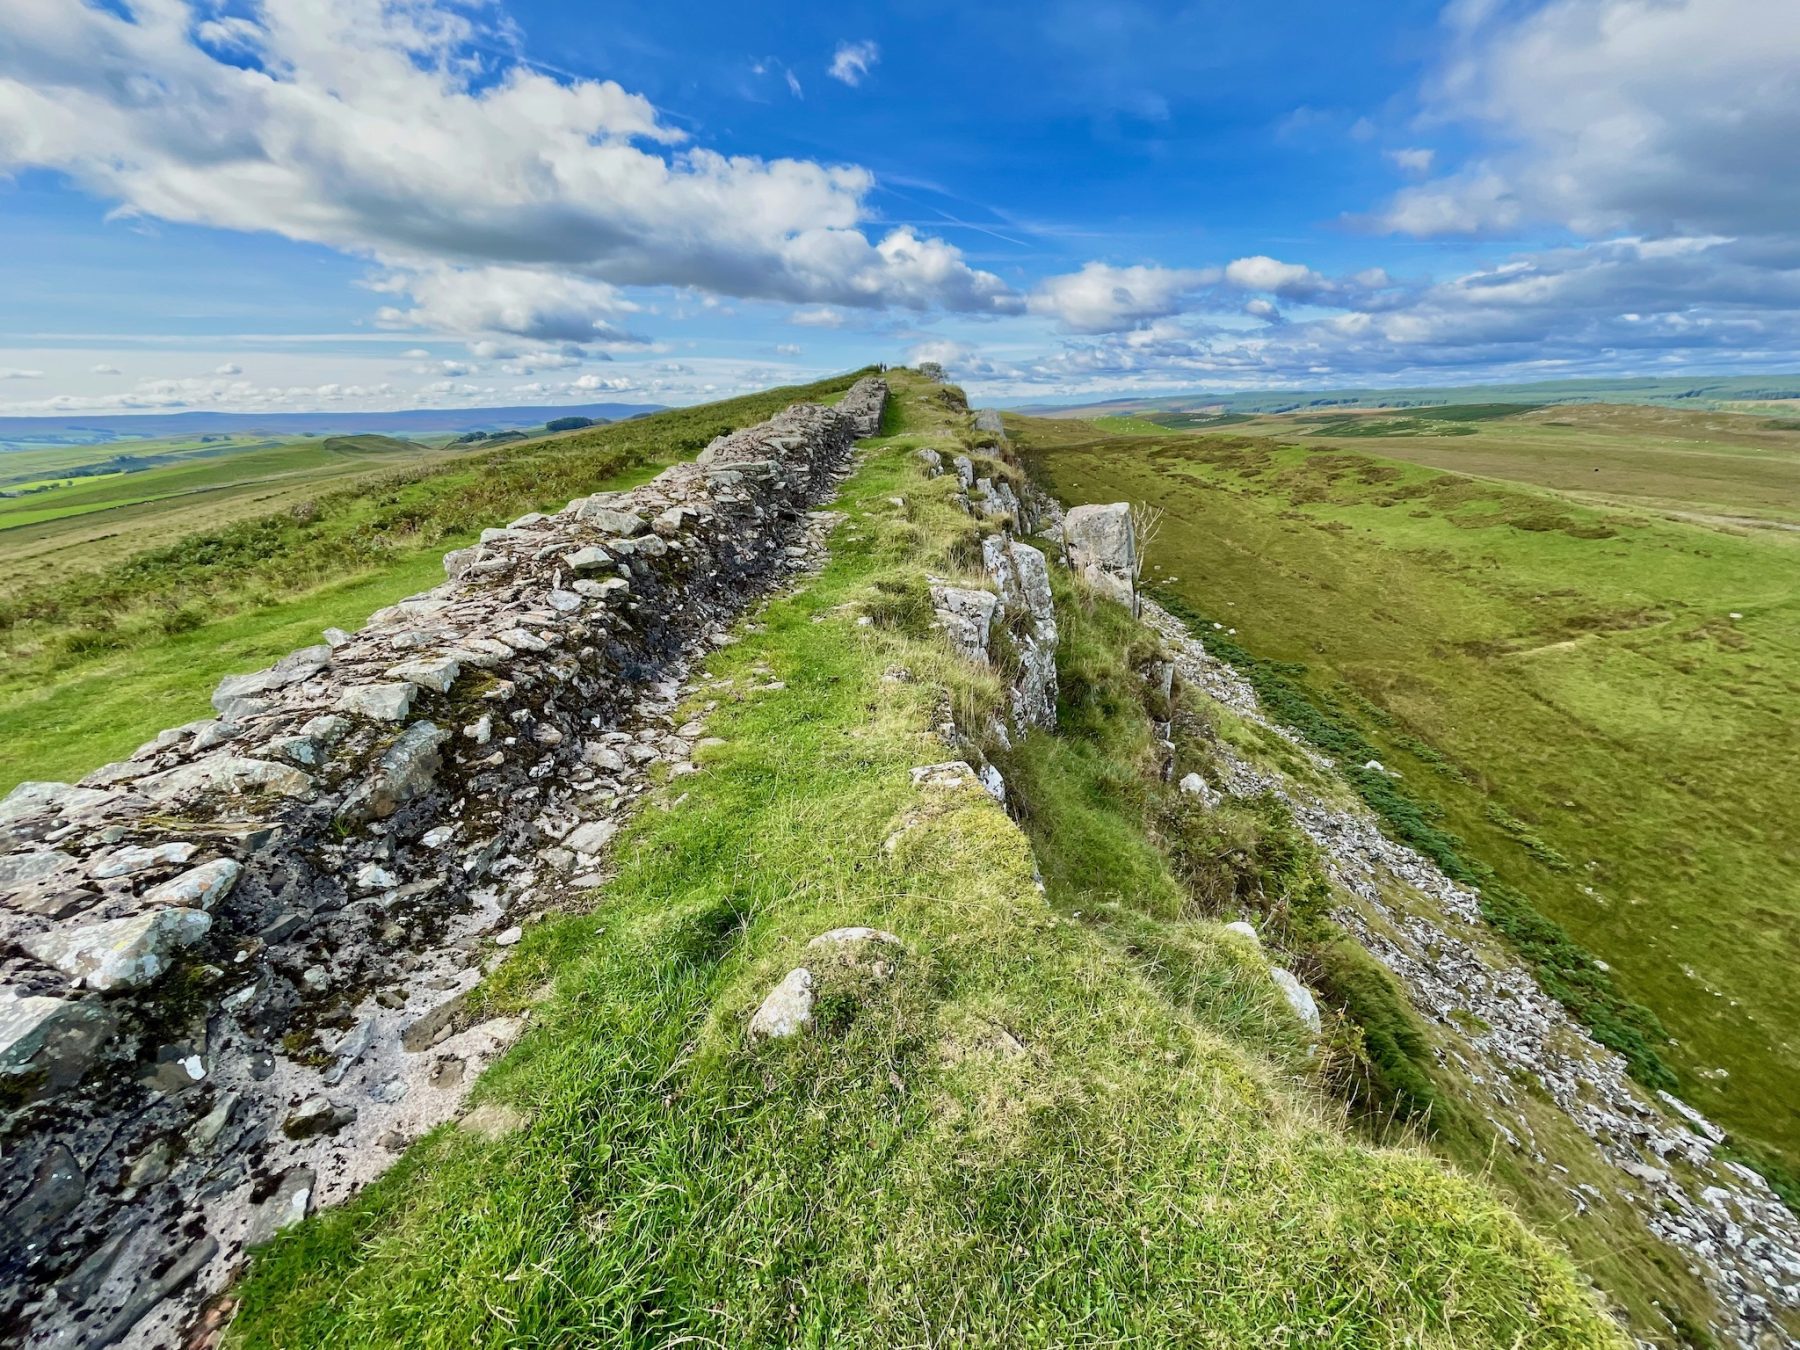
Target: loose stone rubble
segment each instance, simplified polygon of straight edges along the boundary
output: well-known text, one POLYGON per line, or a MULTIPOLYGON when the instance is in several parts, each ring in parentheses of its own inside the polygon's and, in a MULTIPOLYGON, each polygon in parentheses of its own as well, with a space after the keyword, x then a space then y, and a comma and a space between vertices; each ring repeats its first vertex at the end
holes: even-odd
POLYGON ((213 698, 218 718, 173 729, 77 785, 25 784, 0 803, 0 1325, 19 1345, 176 1345, 247 1246, 372 1179, 412 1137, 454 1114, 470 1081, 519 1031, 517 1018, 467 1025, 461 998, 556 894, 601 881, 604 850, 653 766, 689 773, 701 728, 671 719, 686 656, 706 650, 751 598, 815 558, 826 519, 811 512, 844 475, 853 440, 877 431, 888 390, 863 379, 832 410, 806 404, 724 438, 642 487, 527 516, 446 557, 447 582, 261 671, 224 680, 213 698))
MULTIPOLYGON (((1669 1093, 1651 1093, 1630 1079, 1624 1059, 1596 1042, 1521 964, 1495 956, 1475 892, 1449 879, 1429 859, 1385 836, 1372 816, 1249 763, 1222 741, 1213 747, 1227 767, 1226 790, 1244 798, 1269 791, 1284 801, 1323 856, 1333 878, 1359 901, 1339 906, 1333 916, 1397 976, 1420 1012, 1455 1032, 1451 1055, 1462 1075, 1492 1098, 1485 1108, 1507 1144, 1542 1168, 1552 1167, 1519 1103, 1521 1076, 1534 1080, 1618 1174, 1606 1191, 1584 1184, 1568 1188, 1573 1209, 1626 1205, 1704 1281, 1722 1307, 1725 1322, 1711 1330, 1748 1350, 1792 1344, 1776 1316, 1800 1311, 1800 1222, 1758 1174, 1723 1154, 1724 1132, 1669 1093), (1395 885, 1426 901, 1423 913, 1396 904, 1395 885)), ((1170 644, 1183 681, 1282 735, 1322 769, 1332 764, 1264 715, 1252 687, 1230 666, 1211 657, 1178 619, 1146 600, 1143 618, 1170 644)))

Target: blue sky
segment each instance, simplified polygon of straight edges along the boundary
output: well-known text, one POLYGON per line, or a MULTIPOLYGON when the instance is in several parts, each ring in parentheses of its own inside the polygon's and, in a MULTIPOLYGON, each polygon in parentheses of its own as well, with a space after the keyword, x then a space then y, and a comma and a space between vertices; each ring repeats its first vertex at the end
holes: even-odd
POLYGON ((684 402, 878 360, 939 358, 980 396, 1002 402, 1139 392, 1800 369, 1800 6, 1752 0, 1341 0, 988 4, 608 4, 542 0, 7 0, 0 31, 0 413, 388 407, 616 400, 684 402))

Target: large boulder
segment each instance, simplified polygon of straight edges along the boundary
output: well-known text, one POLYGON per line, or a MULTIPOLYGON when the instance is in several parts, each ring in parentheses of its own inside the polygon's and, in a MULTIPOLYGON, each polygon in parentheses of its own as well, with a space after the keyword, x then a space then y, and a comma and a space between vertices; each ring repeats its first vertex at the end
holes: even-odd
POLYGON ((1138 559, 1135 531, 1129 503, 1078 506, 1068 511, 1063 521, 1062 535, 1070 567, 1103 593, 1136 610, 1135 589, 1138 559))

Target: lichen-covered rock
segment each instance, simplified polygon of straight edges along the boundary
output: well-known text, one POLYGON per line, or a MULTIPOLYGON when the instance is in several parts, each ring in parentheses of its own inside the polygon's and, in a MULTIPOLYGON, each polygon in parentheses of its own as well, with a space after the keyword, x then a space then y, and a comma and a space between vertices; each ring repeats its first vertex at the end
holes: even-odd
POLYGON ((783 1039, 794 1035, 812 1022, 814 978, 811 971, 804 967, 792 969, 770 992, 749 1020, 748 1033, 752 1039, 783 1039))
POLYGON ((937 621, 954 649, 965 658, 986 664, 989 659, 988 647, 990 627, 999 603, 998 598, 990 591, 933 582, 930 587, 930 596, 937 621))
POLYGON ((966 787, 981 788, 981 783, 972 765, 965 761, 950 761, 942 763, 915 767, 909 770, 911 785, 918 790, 931 792, 956 790, 966 787))
POLYGON ((152 982, 171 965, 175 951, 203 939, 212 924, 212 916, 198 909, 168 908, 95 924, 52 928, 26 936, 20 943, 30 954, 95 991, 135 988, 152 982))
POLYGON ((116 1027, 116 1018, 100 1001, 21 995, 8 991, 0 993, 0 1078, 14 1078, 42 1075, 50 1088, 61 1088, 77 1082, 93 1061, 96 1051, 116 1027))
POLYGON ((1216 809, 1220 802, 1220 794, 1205 782, 1198 773, 1190 772, 1179 779, 1178 788, 1183 794, 1197 797, 1208 809, 1216 809))
POLYGON ((154 907, 180 907, 210 910, 229 893, 242 871, 241 865, 233 859, 221 858, 212 860, 155 887, 144 895, 144 903, 154 907))
POLYGON ((1062 536, 1070 568, 1088 580, 1096 589, 1136 611, 1135 589, 1138 561, 1135 529, 1128 503, 1077 506, 1067 511, 1062 522, 1062 536))
POLYGON ((347 689, 341 694, 335 706, 341 710, 355 715, 381 721, 399 721, 407 716, 417 691, 413 684, 388 682, 358 686, 347 689))
POLYGON ((442 763, 439 748, 450 734, 429 722, 420 722, 408 727, 380 758, 367 786, 367 808, 378 819, 391 815, 402 805, 423 795, 429 790, 442 763))
POLYGON ((618 827, 615 822, 601 820, 584 823, 572 830, 562 841, 565 847, 577 853, 591 856, 600 854, 608 845, 617 832, 618 827))
POLYGON ((333 648, 328 644, 321 644, 290 653, 268 669, 250 674, 227 676, 221 680, 212 697, 212 704, 222 717, 230 718, 240 709, 254 710, 264 706, 260 699, 264 696, 308 679, 330 666, 333 648))
POLYGON ((997 534, 983 541, 984 564, 999 592, 1001 603, 995 619, 1006 624, 1017 654, 1017 672, 1010 691, 1014 730, 1055 726, 1058 688, 1055 659, 1058 634, 1047 562, 1040 550, 997 534))
POLYGON ((403 682, 440 693, 448 693, 460 675, 461 665, 455 655, 419 658, 390 667, 385 673, 391 680, 403 682))
POLYGON ((1322 1033, 1322 1021, 1314 995, 1289 971, 1280 967, 1271 967, 1270 974, 1295 1014, 1312 1035, 1316 1036, 1322 1033))

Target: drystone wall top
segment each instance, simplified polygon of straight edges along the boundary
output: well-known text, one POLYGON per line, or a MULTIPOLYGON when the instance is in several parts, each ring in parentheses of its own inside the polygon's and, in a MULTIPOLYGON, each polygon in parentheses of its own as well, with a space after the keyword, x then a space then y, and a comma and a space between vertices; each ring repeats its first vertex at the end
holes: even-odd
MULTIPOLYGON (((494 877, 570 833, 583 801, 617 794, 605 732, 667 665, 793 564, 808 511, 832 489, 855 441, 879 430, 887 385, 865 378, 833 409, 804 404, 710 444, 696 463, 673 466, 639 489, 578 499, 556 513, 527 515, 446 556, 447 580, 262 671, 223 680, 212 698, 217 717, 174 728, 77 784, 25 783, 0 803, 0 1327, 8 1344, 110 1344, 180 1288, 220 1280, 244 1243, 266 1235, 306 1187, 269 1176, 269 1159, 311 1131, 337 1128, 345 1108, 320 1095, 316 1121, 293 1093, 329 1089, 367 1048, 399 977, 438 951, 460 916, 493 904, 494 877)), ((421 1049, 451 1028, 408 1030, 421 1049)))

